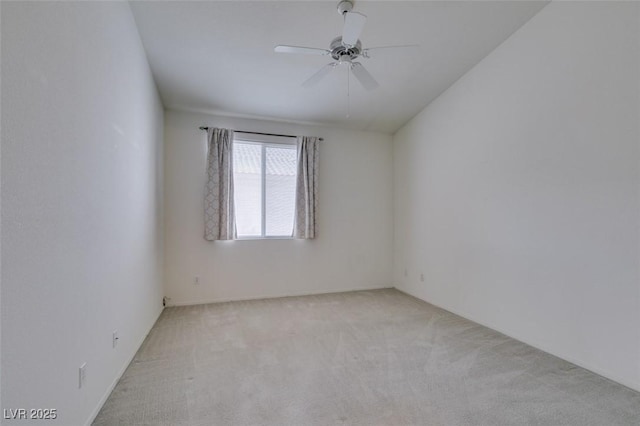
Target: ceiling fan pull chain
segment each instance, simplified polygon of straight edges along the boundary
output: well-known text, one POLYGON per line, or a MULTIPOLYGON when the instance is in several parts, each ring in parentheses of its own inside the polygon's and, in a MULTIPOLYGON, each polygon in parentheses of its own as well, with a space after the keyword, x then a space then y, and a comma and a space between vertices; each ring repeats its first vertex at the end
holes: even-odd
POLYGON ((347 111, 346 118, 350 118, 350 84, 351 64, 347 67, 347 111))

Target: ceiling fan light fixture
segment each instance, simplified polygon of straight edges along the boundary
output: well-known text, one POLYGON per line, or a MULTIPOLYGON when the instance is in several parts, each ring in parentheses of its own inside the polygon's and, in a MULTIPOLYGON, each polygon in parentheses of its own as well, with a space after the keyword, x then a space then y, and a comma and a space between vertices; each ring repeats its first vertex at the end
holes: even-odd
POLYGON ((347 64, 350 66, 352 63, 352 57, 348 54, 344 54, 340 56, 338 60, 340 64, 347 64))

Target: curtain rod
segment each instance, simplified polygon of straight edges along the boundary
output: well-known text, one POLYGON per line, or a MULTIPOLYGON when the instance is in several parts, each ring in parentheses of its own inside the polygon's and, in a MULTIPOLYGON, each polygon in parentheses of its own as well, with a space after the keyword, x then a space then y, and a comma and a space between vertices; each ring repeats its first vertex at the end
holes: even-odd
MULTIPOLYGON (((267 133, 256 132, 239 130, 234 130, 234 132, 251 134, 268 136, 285 137, 292 138, 296 138, 296 136, 292 135, 277 134, 267 133)), ((207 131, 210 127, 202 126, 198 129, 207 131)), ((322 141, 325 139, 321 138, 318 138, 318 140, 322 141)))

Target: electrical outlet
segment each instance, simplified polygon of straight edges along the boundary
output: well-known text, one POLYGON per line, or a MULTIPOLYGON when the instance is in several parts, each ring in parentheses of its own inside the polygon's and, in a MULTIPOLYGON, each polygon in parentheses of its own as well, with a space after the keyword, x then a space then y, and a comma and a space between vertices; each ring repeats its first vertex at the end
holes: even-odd
POLYGON ((86 379, 86 362, 79 367, 79 377, 78 375, 79 380, 78 385, 79 383, 79 388, 81 388, 85 385, 86 379))
POLYGON ((115 348, 116 348, 119 339, 118 335, 118 331, 116 330, 114 330, 112 336, 112 347, 115 348))
POLYGON ((420 275, 420 281, 423 282, 424 282, 424 275, 422 272, 420 275))
POLYGON ((199 285, 200 283, 200 278, 199 276, 195 276, 194 279, 194 285, 199 285))

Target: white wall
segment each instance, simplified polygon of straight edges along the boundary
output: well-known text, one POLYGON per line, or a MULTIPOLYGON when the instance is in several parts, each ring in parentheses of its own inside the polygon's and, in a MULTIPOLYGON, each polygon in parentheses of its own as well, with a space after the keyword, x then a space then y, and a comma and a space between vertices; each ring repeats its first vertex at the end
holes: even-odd
POLYGON ((395 208, 394 283, 402 290, 640 390, 639 172, 640 110, 640 5, 636 3, 612 3, 554 2, 549 5, 398 132, 394 138, 394 202, 395 208))
POLYGON ((165 111, 165 237, 166 241, 165 292, 172 304, 189 304, 219 301, 391 287, 392 198, 391 191, 392 183, 391 135, 226 117, 217 117, 185 112, 165 111), (271 133, 313 135, 325 138, 320 148, 320 159, 318 237, 314 240, 246 240, 208 242, 203 239, 203 201, 206 153, 206 133, 197 128, 202 125, 271 133), (200 277, 200 285, 193 285, 195 275, 200 277))
POLYGON ((82 425, 90 419, 162 310, 162 108, 129 7, 126 2, 2 2, 2 351, 2 408, 57 408, 58 422, 16 420, 5 424, 41 424, 82 425), (78 367, 87 362, 86 387, 78 390, 78 367), (118 329, 121 338, 117 349, 112 349, 112 331, 118 329))

